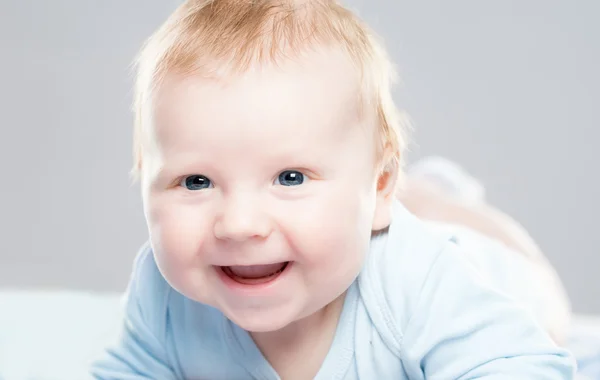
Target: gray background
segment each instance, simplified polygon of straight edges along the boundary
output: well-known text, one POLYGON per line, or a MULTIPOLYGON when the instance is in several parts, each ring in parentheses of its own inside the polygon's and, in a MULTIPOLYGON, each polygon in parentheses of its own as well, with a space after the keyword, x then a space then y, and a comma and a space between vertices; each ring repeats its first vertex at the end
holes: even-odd
MULTIPOLYGON (((434 2, 350 1, 386 40, 404 81, 396 91, 398 103, 410 113, 417 129, 410 160, 429 154, 440 154, 458 161, 486 183, 491 200, 523 223, 544 248, 565 282, 577 312, 600 312, 600 234, 597 230, 600 188, 598 165, 600 78, 599 71, 600 1, 440 1, 434 2)), ((52 287, 91 290, 120 290, 125 285, 133 256, 147 236, 136 186, 131 186, 128 175, 131 159, 131 73, 128 66, 142 41, 179 2, 172 0, 1 0, 0 5, 0 228, 2 247, 0 254, 0 287, 52 287)))

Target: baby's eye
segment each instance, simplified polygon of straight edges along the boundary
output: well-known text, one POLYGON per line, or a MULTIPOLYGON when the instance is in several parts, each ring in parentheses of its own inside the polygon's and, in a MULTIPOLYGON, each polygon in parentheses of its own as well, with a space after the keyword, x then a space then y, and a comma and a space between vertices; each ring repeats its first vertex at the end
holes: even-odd
POLYGON ((275 183, 284 186, 297 186, 303 184, 305 180, 305 175, 297 171, 287 170, 280 173, 275 183))
POLYGON ((185 187, 189 190, 195 191, 197 190, 201 190, 212 187, 211 181, 206 177, 202 175, 191 175, 182 179, 180 186, 185 187))

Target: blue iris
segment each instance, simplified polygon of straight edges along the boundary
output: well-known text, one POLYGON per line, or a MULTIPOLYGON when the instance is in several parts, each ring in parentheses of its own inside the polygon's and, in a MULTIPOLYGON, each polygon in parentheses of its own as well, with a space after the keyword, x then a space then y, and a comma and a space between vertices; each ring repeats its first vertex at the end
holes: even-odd
POLYGON ((187 189, 193 191, 206 189, 212 186, 211 181, 207 177, 200 175, 190 175, 185 178, 183 183, 187 189))
POLYGON ((304 175, 301 173, 297 171, 285 171, 280 174, 279 173, 278 181, 280 185, 285 186, 296 186, 301 185, 304 181, 304 175))

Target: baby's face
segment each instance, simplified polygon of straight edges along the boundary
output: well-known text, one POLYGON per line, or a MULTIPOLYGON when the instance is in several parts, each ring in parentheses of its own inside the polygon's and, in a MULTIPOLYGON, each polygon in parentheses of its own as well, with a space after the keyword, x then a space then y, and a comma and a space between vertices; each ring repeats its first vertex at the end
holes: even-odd
POLYGON ((152 112, 155 149, 145 156, 142 185, 145 211, 152 244, 160 271, 173 287, 189 298, 216 307, 239 326, 250 331, 274 331, 319 310, 344 293, 359 273, 370 239, 378 208, 387 206, 378 201, 374 126, 368 114, 361 120, 357 115, 359 85, 356 71, 343 54, 318 52, 305 57, 300 62, 257 68, 227 83, 195 78, 169 78, 156 97, 152 112))

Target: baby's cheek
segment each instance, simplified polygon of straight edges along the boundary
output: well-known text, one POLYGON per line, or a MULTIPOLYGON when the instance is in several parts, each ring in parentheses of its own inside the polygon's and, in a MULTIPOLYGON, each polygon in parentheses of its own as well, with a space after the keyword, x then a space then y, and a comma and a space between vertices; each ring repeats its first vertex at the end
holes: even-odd
POLYGON ((172 206, 157 208, 153 213, 153 218, 151 229, 152 241, 161 249, 156 255, 160 255, 160 259, 169 270, 179 272, 198 265, 198 260, 201 255, 203 243, 206 241, 208 228, 206 217, 203 217, 202 212, 194 212, 193 206, 185 205, 170 205, 172 206))
POLYGON ((180 215, 173 211, 168 214, 157 224, 156 233, 153 241, 157 242, 157 249, 155 256, 157 265, 163 276, 170 285, 179 292, 193 299, 204 300, 203 296, 198 296, 198 289, 203 289, 203 286, 197 286, 205 281, 205 263, 202 257, 202 238, 197 232, 203 230, 190 227, 196 223, 186 218, 184 213, 180 215))
POLYGON ((302 213, 302 218, 297 219, 295 229, 303 239, 297 239, 302 247, 301 251, 307 264, 323 268, 327 266, 340 266, 355 260, 357 255, 362 251, 365 241, 370 235, 369 224, 364 222, 365 218, 356 202, 347 202, 339 199, 331 198, 323 201, 323 203, 311 209, 310 212, 302 213))

